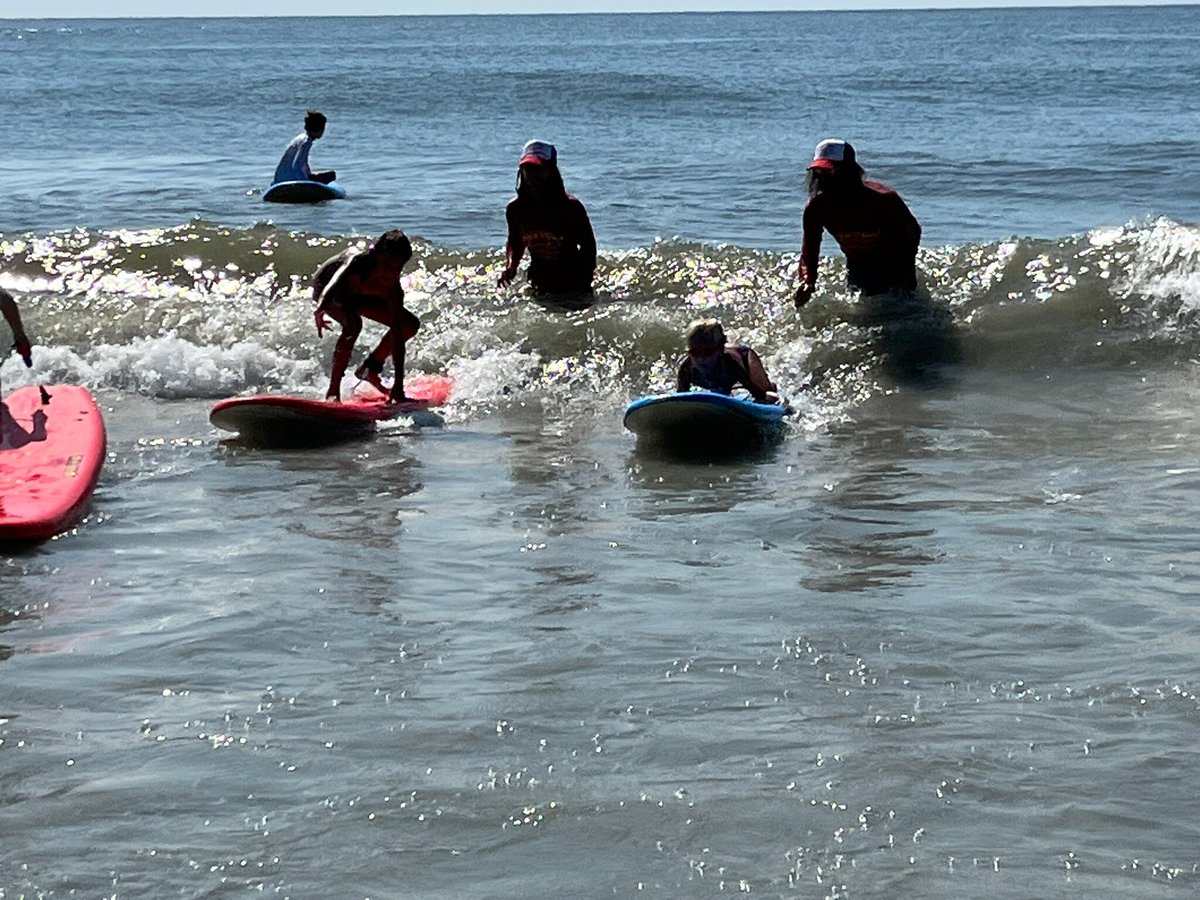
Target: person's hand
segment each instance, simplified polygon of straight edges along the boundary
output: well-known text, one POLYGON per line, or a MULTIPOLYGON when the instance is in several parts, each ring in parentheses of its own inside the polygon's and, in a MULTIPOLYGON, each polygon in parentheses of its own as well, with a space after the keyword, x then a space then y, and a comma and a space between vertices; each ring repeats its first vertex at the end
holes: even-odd
POLYGON ((18 337, 13 346, 24 362, 27 367, 32 367, 31 345, 27 338, 18 337))
POLYGON ((329 322, 323 308, 319 307, 314 311, 315 326, 319 337, 323 336, 323 331, 329 327, 329 322))
POLYGON ((797 310, 801 309, 809 300, 814 292, 816 286, 805 283, 802 283, 795 292, 793 299, 795 306, 797 310))
POLYGON ((498 285, 503 286, 509 284, 514 278, 517 271, 515 267, 506 267, 498 278, 498 285))

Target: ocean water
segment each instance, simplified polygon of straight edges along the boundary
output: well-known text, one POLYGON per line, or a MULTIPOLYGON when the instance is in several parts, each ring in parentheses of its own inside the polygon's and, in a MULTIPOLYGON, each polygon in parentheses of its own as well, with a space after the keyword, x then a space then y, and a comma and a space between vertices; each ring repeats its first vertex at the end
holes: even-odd
POLYGON ((88 384, 105 410, 110 452, 90 516, 75 530, 38 547, 0 548, 0 897, 562 897, 1192 897, 1200 890, 1198 782, 1200 413, 1200 228, 1197 6, 923 12, 237 20, 0 21, 7 134, 0 232, 0 285, 16 294, 35 346, 33 371, 6 357, 2 382, 88 384), (398 421, 370 439, 319 450, 265 450, 227 441, 206 419, 216 398, 252 391, 322 392, 333 340, 315 337, 306 278, 325 257, 394 226, 416 238, 406 297, 423 324, 408 353, 411 370, 451 374, 456 387, 439 429, 398 421), (899 189, 923 224, 922 301, 905 308, 874 307, 851 294, 829 240, 818 294, 801 314, 791 308, 805 165, 815 141, 834 134, 853 141, 869 174, 899 189), (629 400, 668 387, 687 322, 704 314, 756 348, 797 412, 782 443, 743 458, 675 460, 638 447, 620 421, 629 400), (588 205, 601 249, 595 304, 563 309, 496 284, 517 152, 530 136, 555 141, 567 185, 588 205), (337 169, 351 199, 310 208, 265 206, 260 194, 308 106, 331 117, 313 164, 337 169))

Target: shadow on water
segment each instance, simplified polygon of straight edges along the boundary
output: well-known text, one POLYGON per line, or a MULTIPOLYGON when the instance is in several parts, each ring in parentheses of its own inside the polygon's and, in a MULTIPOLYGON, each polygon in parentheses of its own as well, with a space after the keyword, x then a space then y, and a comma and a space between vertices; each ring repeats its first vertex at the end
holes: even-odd
POLYGON ((832 436, 853 468, 817 498, 815 524, 807 537, 805 587, 822 592, 860 591, 902 584, 941 558, 936 523, 940 521, 938 498, 926 492, 926 460, 940 452, 932 436, 943 426, 944 407, 936 401, 955 392, 957 370, 964 358, 961 336, 949 308, 922 290, 901 295, 887 294, 863 297, 841 313, 848 329, 837 333, 837 343, 822 349, 820 355, 841 366, 830 366, 824 375, 835 380, 834 368, 856 382, 873 369, 881 382, 902 390, 865 398, 852 424, 832 429, 832 436))
POLYGON ((648 463, 672 463, 692 466, 757 464, 772 461, 786 434, 786 426, 777 427, 749 436, 742 434, 722 435, 718 433, 709 434, 703 441, 697 441, 693 434, 678 438, 667 435, 655 439, 640 437, 635 445, 634 457, 648 463))
POLYGON ((743 502, 763 498, 766 489, 760 477, 760 466, 775 459, 779 441, 755 450, 722 457, 704 456, 681 457, 639 442, 628 456, 627 467, 631 481, 638 485, 652 503, 639 517, 659 518, 665 515, 727 512, 743 502))
MULTIPOLYGON (((8 630, 9 626, 20 618, 20 611, 10 611, 0 606, 0 635, 8 630)), ((11 645, 4 644, 0 644, 0 662, 9 659, 15 651, 11 645)), ((0 709, 0 718, 11 718, 11 716, 5 715, 4 709, 0 709)))
POLYGON ((6 404, 0 399, 0 449, 17 449, 33 442, 45 441, 47 437, 46 425, 48 418, 47 413, 43 409, 38 409, 33 412, 30 421, 31 426, 27 431, 11 412, 6 404))
MULTIPOLYGON (((943 403, 927 401, 927 394, 912 392, 907 399, 901 393, 879 398, 855 422, 836 427, 831 433, 840 457, 851 469, 830 481, 825 490, 814 494, 812 526, 808 530, 803 552, 806 574, 802 583, 811 590, 835 593, 893 587, 911 580, 923 569, 944 559, 940 530, 945 527, 944 509, 957 507, 958 499, 946 496, 938 486, 930 484, 929 473, 939 468, 932 462, 942 453, 936 436, 945 425, 943 403)), ((932 390, 940 382, 926 385, 932 390)))
POLYGON ((866 296, 845 304, 831 303, 809 320, 814 333, 815 346, 809 358, 813 373, 810 389, 829 379, 840 380, 837 373, 851 373, 856 380, 872 370, 894 386, 923 390, 947 387, 953 383, 953 370, 964 358, 961 335, 949 308, 922 289, 914 292, 897 292, 866 296))
POLYGON ((600 298, 593 290, 558 293, 549 293, 531 288, 526 292, 530 300, 547 311, 561 313, 579 312, 588 309, 597 303, 600 298))
POLYGON ((922 520, 921 509, 907 505, 905 486, 912 474, 901 464, 875 466, 842 481, 830 491, 824 515, 817 518, 818 524, 808 537, 805 555, 812 561, 802 582, 807 589, 828 593, 855 592, 900 584, 914 577, 918 570, 937 561, 936 529, 922 520))
POLYGON ((847 316, 847 321, 863 330, 872 353, 878 358, 883 374, 899 385, 925 389, 945 387, 951 379, 949 370, 962 361, 963 353, 960 337, 951 312, 944 304, 938 302, 924 289, 910 292, 881 294, 863 297, 847 316))
POLYGON ((349 542, 369 548, 390 549, 402 530, 402 500, 423 490, 418 461, 381 436, 373 435, 354 443, 343 443, 318 449, 269 449, 224 442, 218 452, 229 470, 245 469, 250 478, 236 476, 232 483, 217 490, 226 517, 250 524, 268 511, 276 526, 286 532, 326 541, 349 542))
POLYGON ((319 450, 363 441, 374 436, 375 423, 364 423, 353 429, 312 427, 305 431, 290 430, 286 431, 248 431, 220 439, 220 443, 231 448, 269 450, 319 450))

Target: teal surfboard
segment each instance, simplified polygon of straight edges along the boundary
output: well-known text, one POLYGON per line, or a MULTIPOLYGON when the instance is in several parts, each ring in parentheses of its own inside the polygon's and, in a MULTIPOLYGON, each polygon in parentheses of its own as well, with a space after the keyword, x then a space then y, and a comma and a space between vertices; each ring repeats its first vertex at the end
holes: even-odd
POLYGON ((321 182, 306 180, 273 183, 263 194, 263 201, 268 202, 301 204, 314 203, 347 198, 347 193, 336 180, 327 184, 321 182))
POLYGON ((751 400, 705 391, 690 391, 647 396, 631 402, 624 413, 624 426, 638 436, 639 441, 681 451, 701 454, 709 450, 718 452, 759 447, 782 436, 785 430, 784 417, 788 410, 784 405, 758 403, 751 400))

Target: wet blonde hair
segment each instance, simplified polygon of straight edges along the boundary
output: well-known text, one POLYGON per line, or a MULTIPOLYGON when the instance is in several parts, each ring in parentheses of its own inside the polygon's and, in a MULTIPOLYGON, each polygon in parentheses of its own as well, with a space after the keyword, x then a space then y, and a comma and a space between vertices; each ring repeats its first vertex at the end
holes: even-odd
POLYGON ((686 333, 687 349, 691 351, 724 347, 726 338, 722 325, 716 319, 701 319, 694 321, 690 324, 686 333))

